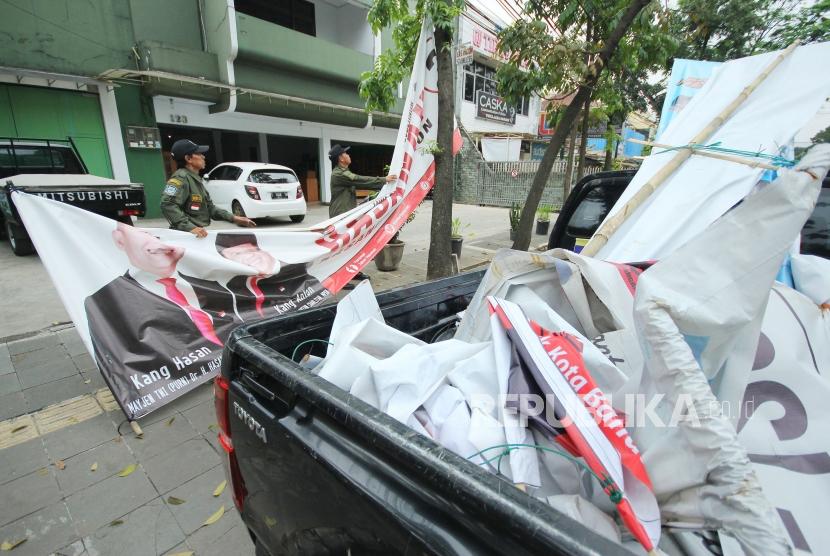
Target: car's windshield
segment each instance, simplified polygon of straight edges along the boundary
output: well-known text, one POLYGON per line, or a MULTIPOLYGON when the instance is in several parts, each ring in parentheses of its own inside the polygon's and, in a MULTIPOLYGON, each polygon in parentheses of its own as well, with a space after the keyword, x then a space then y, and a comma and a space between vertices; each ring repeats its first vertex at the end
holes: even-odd
POLYGON ((251 172, 249 181, 253 183, 266 184, 271 184, 294 183, 298 181, 296 175, 289 170, 255 170, 251 172))
POLYGON ((27 145, 16 145, 12 146, 8 145, 0 145, 0 178, 22 173, 52 173, 83 174, 84 172, 73 152, 68 147, 27 145))

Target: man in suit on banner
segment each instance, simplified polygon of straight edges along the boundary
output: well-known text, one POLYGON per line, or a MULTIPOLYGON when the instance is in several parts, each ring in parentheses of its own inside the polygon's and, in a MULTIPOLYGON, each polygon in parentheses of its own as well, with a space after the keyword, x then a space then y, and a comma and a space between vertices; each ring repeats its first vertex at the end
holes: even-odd
POLYGON ((216 249, 224 257, 252 268, 257 274, 235 276, 225 284, 193 277, 185 277, 193 286, 202 308, 211 313, 225 311, 236 316, 241 321, 251 321, 298 309, 306 300, 319 293, 323 288, 319 281, 306 271, 306 264, 282 264, 269 252, 259 248, 256 236, 250 233, 218 233, 216 237, 216 249))
MULTIPOLYGON (((147 376, 163 376, 164 380, 173 380, 188 373, 193 353, 200 354, 199 358, 212 359, 221 355, 223 344, 218 331, 233 324, 232 318, 209 313, 201 309, 193 288, 178 276, 175 267, 185 252, 183 248, 167 245, 145 230, 119 223, 111 235, 115 245, 126 254, 131 266, 129 270, 87 297, 84 304, 95 358, 104 377, 123 408, 125 400, 135 399, 136 394, 145 394, 147 376)), ((164 386, 161 382, 153 387, 164 386)))

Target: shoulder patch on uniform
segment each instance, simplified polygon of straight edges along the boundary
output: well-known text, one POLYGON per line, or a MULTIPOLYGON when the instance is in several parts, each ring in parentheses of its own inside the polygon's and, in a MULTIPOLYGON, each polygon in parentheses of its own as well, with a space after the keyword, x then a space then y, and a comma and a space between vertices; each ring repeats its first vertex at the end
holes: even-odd
POLYGON ((171 177, 167 182, 168 185, 181 186, 183 182, 179 179, 174 177, 171 177))
POLYGON ((176 186, 171 184, 167 184, 163 191, 163 194, 171 196, 175 196, 177 194, 178 190, 176 186))

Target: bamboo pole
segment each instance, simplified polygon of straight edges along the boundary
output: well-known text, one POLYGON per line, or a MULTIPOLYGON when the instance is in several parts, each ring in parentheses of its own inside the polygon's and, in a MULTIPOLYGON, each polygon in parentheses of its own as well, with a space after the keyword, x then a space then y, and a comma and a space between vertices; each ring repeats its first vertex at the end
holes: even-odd
MULTIPOLYGON (((582 255, 593 256, 606 245, 609 239, 630 216, 692 155, 692 149, 679 150, 676 155, 642 186, 624 206, 605 221, 581 252, 582 255)), ((723 123, 733 115, 741 105, 751 94, 780 64, 799 45, 799 41, 795 41, 772 61, 768 65, 744 90, 689 142, 700 144, 705 142, 721 127, 723 123)))
POLYGON ((690 146, 674 147, 670 145, 641 140, 631 138, 626 141, 638 144, 649 145, 660 148, 681 150, 682 149, 690 149, 693 155, 698 155, 743 164, 755 168, 760 168, 777 171, 782 168, 759 160, 746 157, 702 150, 698 148, 690 146))

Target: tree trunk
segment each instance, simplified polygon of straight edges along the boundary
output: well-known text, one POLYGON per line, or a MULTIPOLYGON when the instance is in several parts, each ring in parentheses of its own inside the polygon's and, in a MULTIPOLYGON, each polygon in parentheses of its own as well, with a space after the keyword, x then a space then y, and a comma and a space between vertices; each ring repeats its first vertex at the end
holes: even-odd
POLYGON ((573 129, 568 140, 569 143, 568 148, 568 156, 563 184, 563 203, 567 198, 571 191, 574 165, 574 159, 576 152, 576 128, 573 129))
POLYGON ((589 95, 585 102, 583 117, 581 128, 581 133, 579 153, 579 160, 576 180, 577 182, 583 178, 585 174, 586 155, 587 147, 587 136, 589 127, 590 107, 591 99, 589 95))
POLYGON ((603 168, 604 171, 608 171, 612 169, 615 150, 615 138, 611 138, 611 132, 614 128, 610 117, 609 117, 606 128, 606 137, 605 156, 603 168))
POLYGON ((438 64, 438 118, 437 141, 440 152, 434 154, 436 168, 433 192, 432 214, 427 269, 427 279, 435 279, 452 275, 450 234, 451 230, 453 191, 453 165, 452 142, 454 115, 454 84, 451 51, 452 38, 451 34, 437 27, 434 33, 438 64))
POLYGON ((555 159, 574 123, 582 106, 591 95, 592 90, 610 57, 640 11, 648 4, 651 0, 633 0, 605 42, 604 47, 593 64, 588 69, 573 101, 568 105, 534 176, 533 182, 522 210, 517 236, 512 248, 520 250, 527 250, 530 244, 536 212, 555 159))

